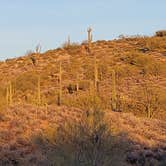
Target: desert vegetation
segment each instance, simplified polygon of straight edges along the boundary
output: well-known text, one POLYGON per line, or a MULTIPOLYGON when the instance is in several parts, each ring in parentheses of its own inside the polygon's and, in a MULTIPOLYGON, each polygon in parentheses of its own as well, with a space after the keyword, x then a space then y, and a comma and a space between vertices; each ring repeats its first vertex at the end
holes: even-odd
POLYGON ((0 63, 0 165, 26 165, 87 166, 134 165, 166 165, 166 125, 164 120, 166 119, 166 38, 163 32, 156 32, 156 36, 151 37, 141 36, 133 36, 129 37, 121 36, 119 39, 110 41, 99 41, 93 42, 92 29, 88 27, 87 34, 87 41, 80 44, 72 42, 69 36, 67 42, 57 49, 41 53, 41 46, 37 45, 34 51, 27 52, 25 56, 13 59, 9 59, 0 63))

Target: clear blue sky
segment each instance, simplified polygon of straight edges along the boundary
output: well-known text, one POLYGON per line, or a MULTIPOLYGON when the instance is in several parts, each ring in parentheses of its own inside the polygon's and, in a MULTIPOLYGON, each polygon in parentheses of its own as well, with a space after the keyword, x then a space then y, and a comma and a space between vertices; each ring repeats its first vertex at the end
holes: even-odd
POLYGON ((32 51, 39 42, 42 46, 42 51, 55 48, 61 45, 66 39, 69 33, 72 41, 79 42, 86 39, 86 29, 88 26, 92 26, 94 30, 94 40, 103 39, 111 39, 115 38, 121 34, 130 35, 138 34, 151 35, 157 30, 166 29, 166 0, 0 0, 0 60, 4 59, 24 55, 26 51, 32 49, 32 51))

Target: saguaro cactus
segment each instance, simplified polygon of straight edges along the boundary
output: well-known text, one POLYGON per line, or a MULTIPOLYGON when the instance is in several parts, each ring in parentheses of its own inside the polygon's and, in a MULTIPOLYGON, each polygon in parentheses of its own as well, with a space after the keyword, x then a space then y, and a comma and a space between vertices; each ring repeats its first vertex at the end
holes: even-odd
POLYGON ((117 97, 116 84, 116 75, 115 70, 112 70, 112 100, 111 98, 112 102, 111 100, 112 110, 115 111, 117 110, 117 97))
POLYGON ((39 75, 38 79, 37 90, 37 103, 39 107, 41 104, 41 79, 39 75))
POLYGON ((97 64, 96 55, 94 55, 94 80, 95 90, 98 91, 99 91, 99 84, 98 73, 98 69, 97 64))
POLYGON ((90 27, 87 29, 88 35, 88 44, 89 50, 91 47, 92 40, 92 36, 91 32, 92 34, 92 29, 90 27))
POLYGON ((35 52, 38 54, 40 54, 41 50, 41 46, 42 45, 38 44, 35 49, 35 52))
POLYGON ((58 102, 59 107, 62 103, 62 63, 60 59, 59 64, 59 88, 58 101, 58 102))
POLYGON ((12 84, 10 81, 8 85, 7 84, 6 93, 6 102, 8 106, 12 104, 13 102, 13 95, 12 84))
POLYGON ((150 118, 152 117, 152 112, 150 104, 148 102, 147 109, 147 117, 150 118))
POLYGON ((10 81, 9 86, 9 100, 10 106, 13 102, 13 94, 12 83, 10 81))
POLYGON ((7 85, 6 92, 6 103, 8 107, 9 104, 9 87, 7 85))
POLYGON ((76 91, 79 91, 79 74, 77 72, 76 77, 76 91))
POLYGON ((68 36, 67 42, 67 46, 70 47, 71 43, 70 36, 68 36))

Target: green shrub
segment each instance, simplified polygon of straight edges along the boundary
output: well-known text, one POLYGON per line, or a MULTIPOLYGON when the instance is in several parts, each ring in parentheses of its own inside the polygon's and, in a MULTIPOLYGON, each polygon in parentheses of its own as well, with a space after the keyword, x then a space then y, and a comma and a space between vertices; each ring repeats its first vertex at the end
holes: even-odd
POLYGON ((108 108, 110 106, 110 102, 107 97, 103 95, 104 96, 97 96, 90 92, 86 91, 87 92, 77 93, 79 94, 74 94, 67 96, 65 96, 64 105, 71 106, 69 107, 74 107, 82 109, 86 111, 86 110, 97 109, 99 108, 104 109, 108 108))
POLYGON ((24 93, 26 93, 28 91, 35 91, 37 87, 37 82, 38 78, 37 74, 36 74, 32 72, 28 72, 26 73, 25 73, 17 77, 15 83, 16 81, 16 91, 20 91, 24 93))
POLYGON ((165 46, 166 38, 165 36, 161 38, 159 37, 154 37, 148 38, 146 39, 146 43, 145 44, 148 49, 152 51, 158 50, 161 51, 166 49, 166 44, 165 46))
MULTIPOLYGON (((53 149, 51 154, 49 153, 47 157, 51 161, 50 165, 76 166, 92 166, 101 165, 110 166, 113 161, 112 161, 114 153, 117 149, 119 142, 120 142, 118 138, 114 136, 111 132, 111 127, 107 123, 104 112, 100 110, 92 110, 87 113, 84 113, 83 117, 80 119, 80 123, 78 123, 68 120, 61 126, 57 127, 54 129, 49 129, 49 135, 48 130, 44 133, 42 141, 45 145, 49 144, 53 149)), ((125 148, 122 145, 121 148, 125 148)), ((118 150, 118 155, 120 153, 118 150)), ((41 140, 40 143, 41 146, 41 140)))
POLYGON ((79 82, 79 90, 81 90, 85 91, 90 89, 91 83, 91 82, 87 80, 83 80, 79 82))
POLYGON ((129 53, 124 57, 120 59, 124 61, 129 64, 134 65, 138 67, 144 67, 150 63, 151 63, 152 59, 152 58, 144 54, 137 52, 131 52, 133 53, 129 53))
POLYGON ((152 83, 148 82, 145 82, 140 85, 142 86, 137 87, 133 93, 131 104, 131 106, 134 112, 139 115, 143 115, 149 118, 152 118, 157 117, 157 116, 161 110, 165 109, 164 108, 162 104, 165 99, 162 102, 162 98, 161 94, 162 90, 159 88, 154 86, 152 83))
POLYGON ((166 36, 166 30, 160 30, 162 31, 157 31, 156 34, 156 36, 161 37, 166 36))

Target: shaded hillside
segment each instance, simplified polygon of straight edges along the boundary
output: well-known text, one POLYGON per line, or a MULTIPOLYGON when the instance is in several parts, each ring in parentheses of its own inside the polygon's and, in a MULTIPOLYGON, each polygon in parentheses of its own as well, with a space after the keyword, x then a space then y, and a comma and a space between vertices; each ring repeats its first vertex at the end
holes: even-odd
MULTIPOLYGON (((85 111, 76 108, 51 106, 47 108, 32 107, 31 105, 16 105, 5 110, 5 114, 0 121, 0 165, 10 166, 15 165, 41 165, 51 165, 57 161, 61 164, 63 158, 58 159, 58 155, 62 155, 60 151, 56 152, 57 147, 49 144, 47 140, 54 140, 57 136, 55 129, 59 126, 61 131, 64 129, 65 124, 69 120, 73 122, 79 122, 85 114, 85 111)), ((151 120, 136 117, 132 114, 126 113, 117 113, 106 110, 105 114, 108 121, 108 126, 111 130, 111 140, 109 141, 107 146, 111 146, 110 156, 109 158, 113 166, 120 165, 153 165, 157 166, 166 162, 166 125, 165 121, 151 120)), ((68 153, 66 157, 71 156, 68 153)), ((61 141, 62 137, 57 140, 61 141)))
POLYGON ((77 107, 81 108, 80 100, 85 100, 87 95, 92 89, 95 77, 95 69, 94 64, 96 63, 99 88, 99 97, 102 103, 104 109, 111 108, 112 84, 112 70, 115 70, 116 77, 117 111, 128 112, 133 112, 138 115, 147 116, 147 102, 150 105, 152 114, 151 116, 157 118, 165 119, 166 99, 166 41, 166 37, 135 37, 131 38, 123 38, 118 40, 108 41, 97 41, 92 43, 91 50, 89 50, 86 43, 80 45, 74 44, 53 50, 50 50, 44 53, 33 53, 29 55, 14 59, 10 59, 0 63, 0 67, 1 103, 0 105, 2 109, 6 104, 6 89, 11 81, 13 90, 12 99, 13 97, 13 103, 26 103, 35 105, 37 104, 38 88, 38 77, 40 76, 41 105, 49 105, 57 103, 59 90, 59 62, 62 61, 62 102, 64 105, 77 107), (80 85, 78 89, 76 89, 76 85, 80 85))

